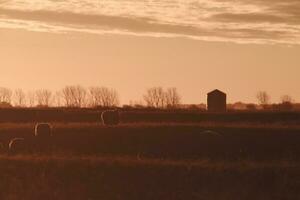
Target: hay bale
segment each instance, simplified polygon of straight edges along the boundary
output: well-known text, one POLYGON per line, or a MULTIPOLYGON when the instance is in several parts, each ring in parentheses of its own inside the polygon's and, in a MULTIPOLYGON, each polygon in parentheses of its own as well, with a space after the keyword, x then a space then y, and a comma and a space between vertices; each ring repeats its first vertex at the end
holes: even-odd
POLYGON ((102 122, 104 125, 111 126, 118 125, 120 122, 120 115, 118 110, 109 110, 102 112, 101 116, 102 122))
POLYGON ((15 138, 11 140, 10 139, 9 146, 9 152, 12 153, 23 153, 27 151, 28 151, 28 149, 24 138, 15 138))
POLYGON ((48 123, 37 123, 35 126, 35 131, 34 135, 39 138, 48 138, 52 136, 52 126, 48 123))

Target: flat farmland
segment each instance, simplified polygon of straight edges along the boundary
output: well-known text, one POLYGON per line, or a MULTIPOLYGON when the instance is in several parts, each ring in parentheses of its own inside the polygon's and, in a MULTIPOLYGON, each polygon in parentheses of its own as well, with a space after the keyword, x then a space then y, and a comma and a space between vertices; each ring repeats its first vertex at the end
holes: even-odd
POLYGON ((2 143, 2 149, 0 157, 1 179, 0 187, 6 192, 0 193, 1 199, 165 199, 231 199, 300 199, 300 129, 297 125, 267 124, 197 123, 122 123, 117 126, 104 126, 98 123, 52 123, 51 151, 43 152, 30 147, 34 138, 34 123, 1 123, 0 128, 0 139, 2 143), (13 154, 8 151, 8 144, 11 139, 20 137, 24 138, 30 150, 13 154))

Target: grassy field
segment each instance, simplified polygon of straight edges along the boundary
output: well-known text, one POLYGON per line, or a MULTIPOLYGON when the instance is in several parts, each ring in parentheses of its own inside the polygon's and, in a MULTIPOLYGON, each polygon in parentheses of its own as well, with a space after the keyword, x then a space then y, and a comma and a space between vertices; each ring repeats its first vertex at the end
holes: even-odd
POLYGON ((127 200, 142 199, 157 199, 170 200, 183 199, 223 200, 260 199, 265 200, 300 199, 300 126, 277 123, 268 124, 238 123, 127 123, 114 127, 107 127, 94 123, 54 123, 53 136, 51 141, 52 151, 42 153, 35 149, 13 155, 7 153, 7 144, 13 137, 23 137, 30 146, 34 140, 33 134, 34 128, 34 123, 1 123, 0 128, 0 140, 4 147, 0 156, 0 199, 89 199, 93 200, 103 199, 107 200, 114 199, 127 200))
POLYGON ((110 199, 128 199, 132 200, 149 199, 168 199, 172 200, 197 199, 220 199, 224 200, 257 199, 265 200, 270 199, 299 199, 300 175, 300 165, 296 162, 279 161, 267 162, 239 161, 230 162, 226 161, 186 160, 143 159, 134 157, 109 157, 87 156, 83 157, 73 156, 64 157, 23 155, 24 156, 0 157, 1 181, 0 185, 1 189, 0 198, 5 199, 110 199))
MULTIPOLYGON (((172 123, 124 124, 114 127, 107 127, 94 123, 72 123, 62 124, 54 124, 52 141, 54 152, 65 154, 86 155, 125 155, 134 156, 139 155, 147 157, 181 159, 218 159, 237 160, 242 159, 265 160, 289 159, 296 160, 300 160, 300 126, 267 125, 239 124, 241 125, 227 124, 180 124, 172 123)), ((34 139, 33 135, 34 129, 34 124, 0 124, 0 140, 6 147, 10 139, 17 137, 24 137, 30 144, 34 139)))

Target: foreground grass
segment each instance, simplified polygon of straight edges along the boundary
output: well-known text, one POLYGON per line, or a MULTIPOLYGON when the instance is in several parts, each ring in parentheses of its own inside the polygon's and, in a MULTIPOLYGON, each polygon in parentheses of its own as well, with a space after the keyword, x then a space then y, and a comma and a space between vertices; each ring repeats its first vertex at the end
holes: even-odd
POLYGON ((203 199, 207 200, 218 199, 222 200, 273 199, 300 199, 300 162, 284 161, 261 162, 248 160, 231 162, 227 161, 191 160, 172 160, 152 159, 140 157, 92 156, 25 155, 7 156, 2 155, 0 159, 0 199, 79 199, 97 199, 110 200, 116 199, 127 200, 155 199, 172 200, 203 199))

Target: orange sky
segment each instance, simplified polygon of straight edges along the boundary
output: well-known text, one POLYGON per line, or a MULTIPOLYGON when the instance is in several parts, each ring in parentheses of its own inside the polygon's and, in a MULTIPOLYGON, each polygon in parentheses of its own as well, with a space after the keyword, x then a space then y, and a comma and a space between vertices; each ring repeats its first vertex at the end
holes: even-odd
POLYGON ((287 94, 292 96, 295 101, 300 101, 300 53, 300 1, 286 0, 284 4, 279 0, 163 0, 159 1, 153 0, 127 1, 109 0, 96 1, 92 0, 66 0, 62 1, 48 0, 7 0, 0 2, 0 49, 1 61, 0 86, 30 90, 41 88, 56 90, 71 84, 80 84, 86 87, 94 85, 112 87, 119 91, 122 103, 127 103, 131 100, 140 101, 146 88, 156 86, 177 87, 182 95, 184 103, 204 103, 208 91, 218 88, 228 93, 229 102, 256 102, 255 95, 258 90, 265 90, 272 96, 272 102, 278 102, 281 96, 287 94))
POLYGON ((289 47, 285 45, 274 45, 238 44, 219 42, 204 42, 181 38, 163 38, 105 35, 77 34, 59 34, 39 33, 17 30, 7 30, 1 29, 0 34, 1 74, 0 85, 5 87, 30 89, 49 88, 54 90, 70 84, 80 84, 87 87, 94 85, 104 86, 116 88, 120 94, 122 103, 127 103, 131 100, 140 100, 146 88, 154 86, 176 86, 182 95, 184 102, 189 103, 205 102, 205 94, 212 89, 219 88, 227 92, 230 102, 240 101, 251 102, 256 101, 255 95, 258 90, 266 90, 272 95, 272 101, 278 101, 283 94, 289 94, 296 100, 300 100, 299 80, 300 70, 300 59, 299 55, 300 47, 296 46, 289 47))

